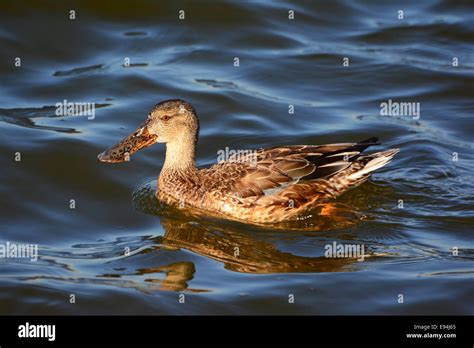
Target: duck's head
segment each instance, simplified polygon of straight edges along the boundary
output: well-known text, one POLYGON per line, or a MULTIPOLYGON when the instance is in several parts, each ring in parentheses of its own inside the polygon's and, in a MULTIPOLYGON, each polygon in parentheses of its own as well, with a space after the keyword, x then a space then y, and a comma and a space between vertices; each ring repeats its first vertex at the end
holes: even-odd
POLYGON ((114 163, 128 161, 130 156, 139 150, 156 143, 164 143, 178 145, 192 141, 193 145, 197 140, 199 128, 199 122, 194 109, 191 104, 183 100, 177 99, 161 101, 153 107, 146 120, 132 133, 117 144, 98 155, 98 160, 102 162, 114 163))

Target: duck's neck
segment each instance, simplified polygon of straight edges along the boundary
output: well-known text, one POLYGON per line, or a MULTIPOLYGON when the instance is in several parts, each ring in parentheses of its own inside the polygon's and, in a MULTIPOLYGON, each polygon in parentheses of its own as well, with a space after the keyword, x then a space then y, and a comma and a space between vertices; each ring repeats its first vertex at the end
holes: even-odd
POLYGON ((181 172, 185 173, 191 171, 196 171, 195 158, 195 149, 196 141, 194 136, 190 136, 188 137, 184 136, 167 143, 166 146, 166 156, 162 172, 181 172))

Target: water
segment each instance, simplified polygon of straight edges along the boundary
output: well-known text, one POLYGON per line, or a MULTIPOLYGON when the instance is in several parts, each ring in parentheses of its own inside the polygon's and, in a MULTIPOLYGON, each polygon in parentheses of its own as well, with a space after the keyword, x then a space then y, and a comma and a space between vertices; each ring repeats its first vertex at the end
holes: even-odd
POLYGON ((361 2, 335 1, 290 3, 258 1, 214 3, 190 2, 115 1, 112 5, 93 1, 67 2, 4 1, 0 3, 1 80, 0 113, 1 242, 39 244, 39 261, 11 257, 0 261, 0 314, 474 314, 473 159, 472 132, 474 70, 472 4, 465 2, 361 2), (298 231, 289 226, 271 229, 192 215, 188 212, 160 208, 153 199, 154 185, 164 159, 164 148, 158 144, 135 155, 131 162, 112 166, 96 162, 97 154, 118 141, 143 121, 152 105, 167 98, 182 98, 194 104, 202 121, 197 164, 208 165, 215 161, 220 148, 243 149, 289 144, 315 144, 358 141, 377 135, 384 144, 377 149, 401 148, 393 162, 375 174, 372 180, 335 201, 336 218, 312 218, 313 227, 298 231), (380 116, 380 103, 390 100, 421 103, 421 118, 380 116), (364 244, 367 256, 362 263, 352 258, 324 258, 325 245, 334 243, 364 244), (94 120, 84 116, 56 116, 54 104, 64 101, 97 103, 94 120), (185 9, 185 20, 178 20, 178 9, 185 9), (69 20, 69 10, 76 10, 76 20, 69 20), (295 20, 288 20, 288 10, 295 10, 295 20), (14 67, 15 57, 21 57, 21 67, 14 67), (185 294, 186 304, 179 304, 179 294, 185 294), (404 10, 404 20, 397 19, 399 9, 404 10), (289 104, 294 105, 295 114, 288 114, 289 104), (349 57, 349 66, 343 67, 344 57, 349 57), (459 66, 453 67, 453 56, 458 58, 459 66), (233 67, 236 56, 241 66, 233 67), (22 161, 14 161, 18 151, 22 161))

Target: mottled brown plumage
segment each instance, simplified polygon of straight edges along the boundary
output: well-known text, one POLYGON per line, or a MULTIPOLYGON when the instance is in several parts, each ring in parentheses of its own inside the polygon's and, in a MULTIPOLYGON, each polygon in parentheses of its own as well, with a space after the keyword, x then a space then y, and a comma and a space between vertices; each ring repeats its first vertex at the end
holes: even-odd
POLYGON ((148 117, 147 121, 128 137, 115 146, 99 155, 99 160, 106 162, 120 162, 138 150, 155 142, 164 142, 167 146, 166 159, 158 181, 157 197, 163 202, 201 210, 211 214, 238 220, 259 223, 273 223, 295 219, 310 208, 323 203, 364 182, 373 171, 387 164, 398 151, 398 148, 366 155, 361 154, 368 146, 378 145, 376 137, 359 143, 347 143, 320 145, 301 145, 277 147, 248 151, 239 156, 235 155, 208 168, 196 169, 194 156, 199 127, 198 119, 193 107, 183 100, 169 100, 156 105, 148 117), (143 139, 144 144, 136 139, 143 139))

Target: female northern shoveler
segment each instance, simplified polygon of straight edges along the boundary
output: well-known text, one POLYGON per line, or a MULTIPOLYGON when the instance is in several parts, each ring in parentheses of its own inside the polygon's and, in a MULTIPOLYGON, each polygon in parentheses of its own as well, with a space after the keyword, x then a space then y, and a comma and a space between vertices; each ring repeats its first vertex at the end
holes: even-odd
POLYGON ((157 198, 168 204, 178 204, 202 210, 212 214, 238 220, 259 223, 272 223, 296 219, 302 212, 321 204, 362 183, 376 170, 386 165, 400 149, 395 149, 364 155, 360 153, 370 146, 378 145, 376 137, 357 143, 344 143, 320 145, 302 145, 275 147, 246 152, 242 157, 234 156, 205 169, 197 169, 195 163, 195 151, 199 129, 199 121, 193 107, 184 100, 175 99, 161 102, 152 109, 145 122, 130 135, 119 143, 98 156, 99 161, 112 163, 127 161, 129 156, 141 149, 156 143, 166 143, 166 158, 158 180, 157 198))

